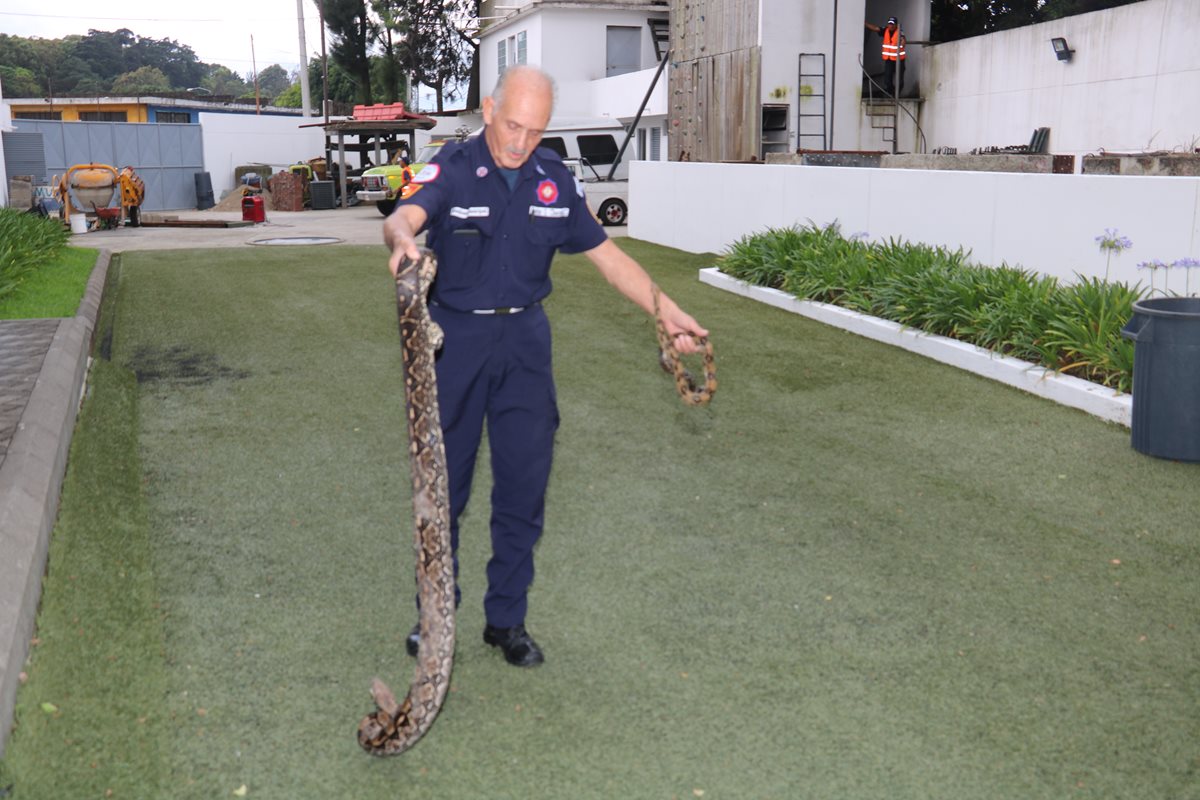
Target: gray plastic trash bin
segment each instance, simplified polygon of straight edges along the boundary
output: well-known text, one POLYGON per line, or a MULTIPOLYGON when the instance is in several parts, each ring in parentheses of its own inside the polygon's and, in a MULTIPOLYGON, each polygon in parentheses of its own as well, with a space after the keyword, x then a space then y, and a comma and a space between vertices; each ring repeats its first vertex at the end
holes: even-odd
POLYGON ((215 206, 214 194, 212 186, 210 173, 206 172, 195 172, 194 179, 198 210, 206 210, 215 206))
POLYGON ((1160 297, 1134 302, 1133 315, 1122 331, 1122 335, 1135 342, 1132 402, 1132 447, 1139 452, 1156 457, 1200 463, 1200 298, 1160 297))

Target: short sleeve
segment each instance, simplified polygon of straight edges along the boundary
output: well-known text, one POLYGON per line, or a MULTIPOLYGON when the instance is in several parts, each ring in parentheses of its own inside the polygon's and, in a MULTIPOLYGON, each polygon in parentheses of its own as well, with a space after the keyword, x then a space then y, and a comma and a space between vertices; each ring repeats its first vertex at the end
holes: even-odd
POLYGON ((568 180, 571 187, 570 218, 570 231, 567 239, 559 249, 561 252, 569 254, 585 252, 599 246, 607 239, 607 235, 588 207, 582 183, 568 172, 568 180))
POLYGON ((453 183, 453 170, 456 162, 461 161, 461 154, 457 150, 448 153, 443 150, 432 161, 425 165, 401 191, 397 205, 414 205, 423 209, 427 216, 426 227, 431 227, 436 219, 445 214, 450 205, 453 183))

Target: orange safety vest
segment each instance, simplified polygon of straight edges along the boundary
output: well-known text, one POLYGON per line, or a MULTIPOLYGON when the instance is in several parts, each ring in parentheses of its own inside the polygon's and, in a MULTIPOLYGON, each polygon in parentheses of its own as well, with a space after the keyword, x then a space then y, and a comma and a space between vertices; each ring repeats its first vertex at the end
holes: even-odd
POLYGON ((885 27, 883 32, 882 59, 885 61, 906 60, 906 55, 904 43, 904 39, 898 27, 889 34, 885 27))

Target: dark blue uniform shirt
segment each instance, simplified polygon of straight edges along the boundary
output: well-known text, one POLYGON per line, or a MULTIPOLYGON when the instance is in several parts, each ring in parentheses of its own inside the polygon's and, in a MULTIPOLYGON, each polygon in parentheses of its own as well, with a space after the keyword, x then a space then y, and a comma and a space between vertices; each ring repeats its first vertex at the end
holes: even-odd
POLYGON ((496 166, 482 134, 463 142, 446 144, 436 158, 420 172, 402 195, 401 204, 416 204, 428 214, 426 243, 438 256, 439 270, 430 297, 438 305, 456 311, 529 306, 545 298, 551 291, 549 269, 556 250, 572 253, 587 251, 603 243, 607 236, 587 207, 582 188, 554 151, 539 147, 521 167, 511 190, 496 166))

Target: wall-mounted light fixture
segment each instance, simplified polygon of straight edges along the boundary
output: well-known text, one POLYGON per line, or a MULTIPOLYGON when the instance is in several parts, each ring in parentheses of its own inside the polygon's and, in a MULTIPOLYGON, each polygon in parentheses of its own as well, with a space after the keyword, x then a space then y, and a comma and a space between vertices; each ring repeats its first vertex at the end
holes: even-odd
POLYGON ((1068 44, 1065 38, 1061 37, 1055 37, 1051 39, 1052 46, 1058 60, 1063 61, 1070 61, 1075 51, 1069 48, 1068 44))

